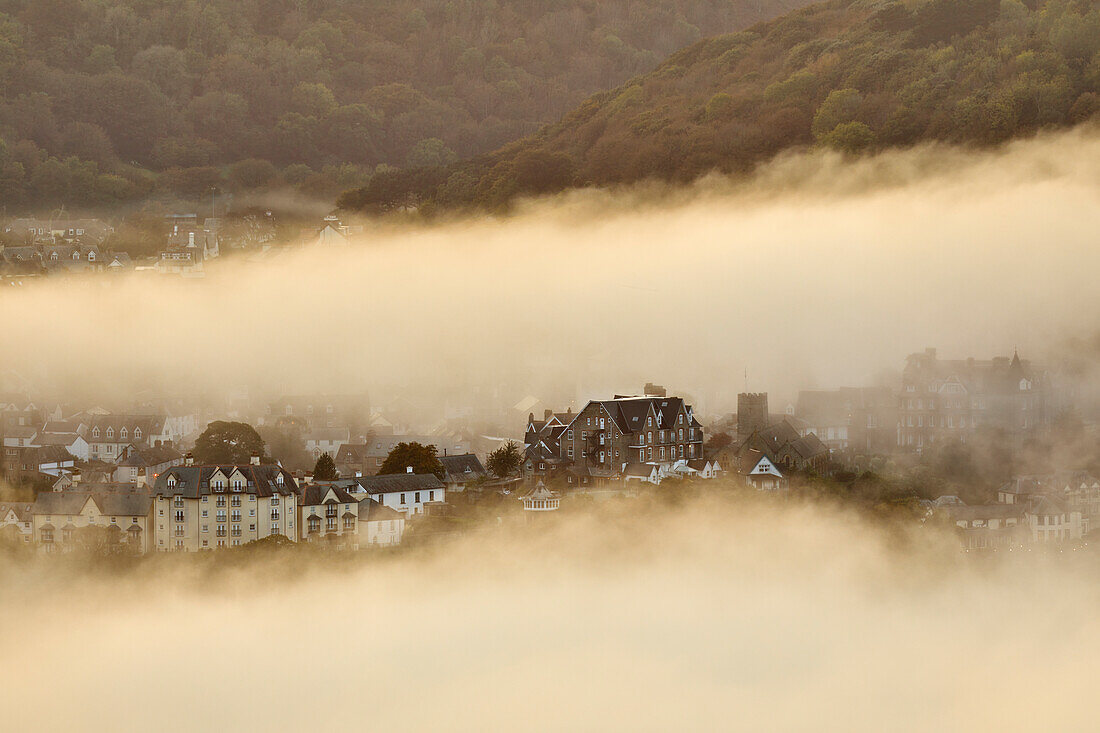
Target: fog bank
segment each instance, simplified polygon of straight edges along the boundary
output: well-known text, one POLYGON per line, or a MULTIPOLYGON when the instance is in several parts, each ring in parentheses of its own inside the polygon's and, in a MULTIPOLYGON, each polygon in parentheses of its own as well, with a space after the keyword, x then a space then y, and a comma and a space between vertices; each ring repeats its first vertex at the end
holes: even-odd
POLYGON ((8 632, 0 651, 0 697, 10 729, 150 730, 575 729, 626 730, 1092 730, 1095 725, 1087 691, 1100 640, 1094 555, 960 557, 951 541, 928 530, 916 537, 817 507, 705 502, 684 508, 654 507, 633 516, 614 510, 596 511, 544 532, 473 536, 427 551, 383 558, 360 567, 256 563, 210 578, 188 569, 195 558, 168 559, 132 575, 54 576, 57 567, 5 568, 0 623, 8 632))
POLYGON ((974 153, 934 147, 851 162, 827 153, 782 158, 745 183, 711 179, 684 190, 645 186, 618 192, 581 192, 525 205, 510 218, 470 220, 420 228, 380 227, 347 248, 305 247, 268 260, 216 262, 203 280, 188 281, 136 273, 105 284, 105 279, 53 280, 0 293, 0 315, 6 332, 2 364, 38 381, 94 393, 143 386, 212 389, 238 385, 277 392, 399 391, 442 396, 541 389, 546 383, 564 384, 580 396, 635 388, 650 380, 695 394, 702 407, 727 407, 744 386, 788 395, 800 388, 865 382, 884 368, 900 368, 905 355, 930 345, 953 357, 1021 353, 1038 357, 1063 337, 1095 334, 1100 293, 1092 282, 1099 262, 1100 134, 1081 130, 1024 141, 994 152, 974 153))

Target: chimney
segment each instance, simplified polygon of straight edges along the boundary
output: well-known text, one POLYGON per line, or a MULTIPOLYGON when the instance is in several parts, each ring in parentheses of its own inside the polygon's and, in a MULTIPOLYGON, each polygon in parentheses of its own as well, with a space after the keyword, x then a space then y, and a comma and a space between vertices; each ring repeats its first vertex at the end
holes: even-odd
POLYGON ((260 464, 260 455, 256 452, 252 452, 250 460, 250 464, 255 466, 260 464))
POLYGON ((185 456, 184 466, 194 466, 194 461, 193 454, 189 452, 185 456))
POLYGON ((545 409, 544 412, 544 420, 549 420, 551 417, 553 413, 551 409, 545 409))
POLYGON ((406 474, 413 474, 414 472, 414 470, 412 466, 407 466, 406 472, 408 473, 406 474))

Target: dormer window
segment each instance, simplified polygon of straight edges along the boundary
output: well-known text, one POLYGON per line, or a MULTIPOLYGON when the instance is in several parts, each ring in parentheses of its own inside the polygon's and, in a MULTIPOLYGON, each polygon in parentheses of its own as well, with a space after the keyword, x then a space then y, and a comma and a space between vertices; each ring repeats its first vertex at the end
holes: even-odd
POLYGON ((170 489, 175 487, 176 485, 176 479, 174 475, 170 475, 168 479, 168 486, 170 489))
POLYGON ((55 251, 51 253, 50 258, 51 260, 56 261, 59 259, 58 255, 59 254, 55 251))
POLYGON ((121 429, 120 434, 120 438, 125 439, 128 437, 128 431, 125 427, 121 429))
POLYGON ((78 251, 74 251, 72 255, 72 259, 75 261, 80 259, 80 255, 78 251))
POLYGON ((114 436, 114 432, 113 427, 109 427, 107 430, 107 438, 111 440, 114 436))
POLYGON ((284 478, 282 474, 281 473, 277 476, 276 481, 276 483, 280 486, 284 485, 284 478))
POLYGON ((93 252, 89 252, 87 257, 88 261, 95 261, 95 253, 93 252))
POLYGON ((96 428, 93 428, 92 435, 94 438, 98 438, 100 435, 100 431, 98 427, 94 427, 96 428))
POLYGON ((142 432, 140 428, 135 428, 134 433, 134 435, 133 433, 135 439, 141 439, 142 435, 142 432))

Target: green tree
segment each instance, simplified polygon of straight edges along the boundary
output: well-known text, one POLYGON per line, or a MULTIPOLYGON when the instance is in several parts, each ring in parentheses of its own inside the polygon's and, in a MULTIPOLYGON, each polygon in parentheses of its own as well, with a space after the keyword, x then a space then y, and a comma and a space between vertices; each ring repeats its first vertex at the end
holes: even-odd
POLYGON ((443 466, 437 455, 437 448, 433 445, 423 445, 417 442, 400 442, 390 451, 379 470, 382 475, 406 473, 411 466, 414 474, 433 474, 442 479, 445 474, 443 466))
POLYGON ((428 167, 441 167, 449 165, 457 160, 457 156, 440 138, 427 138, 419 141, 410 151, 406 159, 406 166, 413 168, 428 167))
POLYGON ((204 464, 248 464, 254 454, 264 457, 265 453, 265 442, 252 426, 242 422, 216 421, 210 423, 198 438, 192 451, 196 462, 204 464))
POLYGON ((846 122, 836 126, 833 130, 821 138, 822 142, 830 147, 845 153, 857 153, 871 146, 875 139, 873 131, 866 125, 860 122, 846 122))
POLYGON ((489 454, 486 467, 497 477, 502 478, 512 475, 517 472, 522 461, 522 454, 517 444, 513 441, 509 441, 506 445, 500 447, 489 454))
POLYGON ((815 138, 820 139, 832 131, 840 124, 852 121, 862 102, 862 97, 857 89, 846 88, 832 91, 821 104, 814 117, 811 129, 815 138))
POLYGON ((339 479, 339 474, 332 456, 327 453, 322 453, 317 460, 313 470, 313 476, 315 480, 324 481, 333 481, 339 479))

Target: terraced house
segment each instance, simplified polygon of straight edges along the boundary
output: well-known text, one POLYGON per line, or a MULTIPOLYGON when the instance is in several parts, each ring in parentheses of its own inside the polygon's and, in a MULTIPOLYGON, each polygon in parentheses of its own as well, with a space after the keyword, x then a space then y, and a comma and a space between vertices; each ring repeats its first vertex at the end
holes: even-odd
POLYGON ((579 413, 552 413, 538 425, 530 415, 527 433, 528 465, 548 462, 554 459, 567 472, 588 477, 596 483, 622 475, 631 464, 650 464, 666 469, 679 462, 703 457, 703 427, 694 416, 692 407, 678 397, 616 396, 610 400, 590 401, 579 413))
POLYGON ((278 465, 260 465, 258 456, 248 465, 193 465, 192 459, 186 457, 184 465, 170 468, 157 477, 152 493, 154 497, 154 548, 159 551, 195 551, 236 546, 274 535, 283 535, 295 542, 299 539, 296 517, 299 489, 293 476, 278 465))

